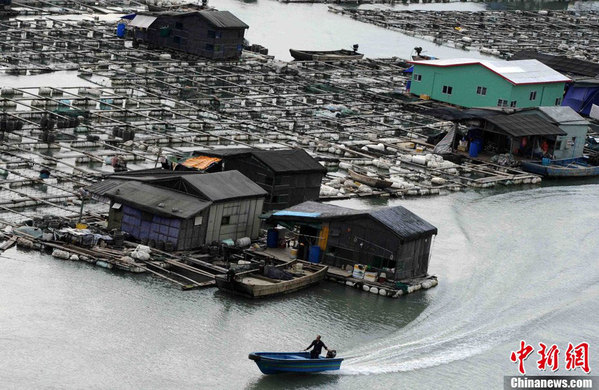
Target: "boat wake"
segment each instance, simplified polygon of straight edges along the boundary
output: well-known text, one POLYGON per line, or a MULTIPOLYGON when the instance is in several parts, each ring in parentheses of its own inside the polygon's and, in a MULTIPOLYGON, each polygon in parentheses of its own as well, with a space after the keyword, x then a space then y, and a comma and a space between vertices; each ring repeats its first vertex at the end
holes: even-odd
POLYGON ((558 321, 552 319, 596 296, 599 288, 595 288, 599 275, 597 271, 588 272, 588 257, 599 256, 592 242, 585 244, 584 237, 597 229, 596 223, 581 228, 580 223, 564 217, 576 213, 576 201, 571 200, 561 208, 548 208, 542 230, 536 217, 529 215, 532 202, 556 203, 555 194, 547 195, 556 189, 543 188, 526 193, 507 193, 480 199, 456 210, 451 220, 447 219, 439 229, 433 264, 443 264, 437 272, 441 275, 438 291, 428 292, 435 298, 420 316, 405 327, 373 343, 347 351, 347 357, 338 375, 364 375, 412 371, 469 359, 505 344, 515 344, 530 331, 558 321), (564 231, 570 232, 577 248, 556 248, 552 243, 559 242, 564 231), (497 201, 497 196, 511 199, 501 199, 501 204, 510 204, 510 210, 490 211, 497 201), (489 240, 488 232, 490 220, 499 234, 496 240, 489 240), (452 257, 451 253, 467 253, 461 258, 452 257), (518 216, 519 226, 515 227, 513 221, 514 215, 518 216), (484 220, 476 217, 487 213, 484 220))

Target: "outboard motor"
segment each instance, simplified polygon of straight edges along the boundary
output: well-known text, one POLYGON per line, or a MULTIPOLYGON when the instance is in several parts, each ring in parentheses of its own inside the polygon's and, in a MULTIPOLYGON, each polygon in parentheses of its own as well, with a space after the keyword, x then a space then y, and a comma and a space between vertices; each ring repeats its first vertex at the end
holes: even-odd
POLYGON ((327 353, 326 358, 335 358, 336 356, 336 350, 328 350, 327 353))
POLYGON ((358 51, 359 46, 358 44, 354 44, 353 47, 353 51, 356 52, 358 51))

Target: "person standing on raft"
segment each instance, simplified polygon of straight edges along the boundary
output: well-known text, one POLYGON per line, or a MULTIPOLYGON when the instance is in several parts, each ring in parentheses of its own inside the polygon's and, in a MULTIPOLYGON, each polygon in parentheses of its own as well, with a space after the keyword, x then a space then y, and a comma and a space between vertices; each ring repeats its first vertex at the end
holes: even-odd
POLYGON ((325 348, 324 349, 328 351, 328 349, 325 344, 321 341, 321 336, 317 335, 315 340, 313 340, 309 347, 304 350, 305 351, 306 351, 313 347, 312 351, 310 353, 310 358, 313 359, 318 359, 321 353, 323 347, 325 348))

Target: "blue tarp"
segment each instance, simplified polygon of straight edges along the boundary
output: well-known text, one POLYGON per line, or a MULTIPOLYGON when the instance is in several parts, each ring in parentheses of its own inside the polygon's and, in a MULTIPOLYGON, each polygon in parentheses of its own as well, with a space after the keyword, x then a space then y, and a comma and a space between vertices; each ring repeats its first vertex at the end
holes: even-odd
POLYGON ((294 216, 301 217, 314 218, 318 217, 322 214, 321 213, 317 213, 313 212, 314 213, 307 212, 291 211, 284 210, 276 212, 272 215, 277 216, 294 216))
POLYGON ((403 73, 413 73, 414 68, 413 64, 412 66, 404 70, 403 69, 403 73))
POLYGON ((126 15, 121 17, 121 19, 126 19, 131 20, 135 18, 136 14, 134 13, 132 14, 126 15))
POLYGON ((563 99, 562 106, 568 106, 580 114, 588 116, 593 104, 599 105, 599 85, 577 85, 575 84, 568 89, 563 99))

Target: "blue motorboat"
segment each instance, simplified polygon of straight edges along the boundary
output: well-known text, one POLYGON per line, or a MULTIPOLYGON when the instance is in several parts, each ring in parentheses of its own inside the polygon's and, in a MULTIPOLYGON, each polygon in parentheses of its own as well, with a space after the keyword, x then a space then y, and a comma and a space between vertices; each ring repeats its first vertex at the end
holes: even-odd
POLYGON ((310 359, 310 352, 255 352, 249 354, 249 359, 254 360, 261 371, 265 374, 294 373, 308 373, 335 370, 339 370, 342 362, 344 358, 331 358, 321 357, 314 359, 310 359))

